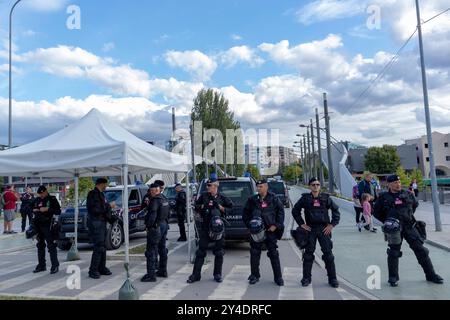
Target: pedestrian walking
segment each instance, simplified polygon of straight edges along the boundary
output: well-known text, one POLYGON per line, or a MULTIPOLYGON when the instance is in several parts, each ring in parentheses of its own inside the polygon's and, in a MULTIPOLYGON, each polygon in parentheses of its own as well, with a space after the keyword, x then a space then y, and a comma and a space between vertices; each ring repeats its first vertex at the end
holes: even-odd
POLYGON ((387 243, 388 241, 387 259, 389 274, 388 282, 393 287, 398 286, 399 276, 399 259, 402 255, 401 247, 404 238, 413 251, 425 274, 426 280, 438 284, 443 284, 443 279, 435 271, 431 260, 429 256, 429 250, 424 247, 425 236, 422 228, 418 228, 420 225, 414 218, 414 214, 419 204, 414 195, 402 189, 400 178, 398 175, 392 175, 387 178, 389 190, 381 194, 374 207, 374 217, 384 223, 383 230, 387 243))
POLYGON ((251 273, 248 279, 250 284, 254 284, 258 282, 260 278, 260 260, 263 244, 265 244, 268 251, 267 254, 270 260, 274 276, 274 282, 279 286, 284 286, 284 282, 282 274, 277 241, 281 240, 284 230, 284 219, 285 217, 284 206, 278 197, 273 193, 268 191, 268 183, 265 179, 257 181, 258 194, 249 197, 244 207, 242 219, 244 223, 250 231, 250 257, 251 273))
POLYGON ((361 233, 361 227, 369 226, 369 231, 374 233, 378 230, 373 226, 372 211, 372 207, 371 203, 372 197, 370 194, 363 194, 362 197, 363 205, 362 203, 363 209, 363 214, 365 222, 364 223, 360 223, 360 225, 358 228, 361 233))
POLYGON ((329 194, 320 192, 320 181, 316 178, 311 178, 309 182, 311 193, 304 193, 294 207, 292 213, 295 220, 300 227, 309 232, 308 236, 308 240, 303 257, 303 277, 301 281, 302 286, 306 287, 310 285, 312 280, 311 270, 315 258, 314 254, 318 240, 323 254, 322 258, 325 263, 327 272, 329 285, 335 288, 339 287, 339 283, 337 279, 334 257, 332 252, 333 244, 331 239, 332 235, 332 230, 339 224, 340 218, 339 208, 334 202, 329 194), (330 222, 329 209, 333 213, 330 222), (305 218, 302 217, 302 211, 303 209, 305 218))
POLYGON ((22 194, 21 199, 21 203, 20 212, 22 217, 22 221, 21 228, 22 233, 25 232, 26 228, 26 222, 28 217, 29 226, 31 223, 33 216, 33 209, 35 198, 32 189, 28 185, 24 194, 22 194))
POLYGON ((59 263, 57 255, 57 248, 56 239, 54 235, 53 229, 57 223, 59 215, 61 214, 61 207, 56 197, 50 195, 46 187, 44 186, 40 186, 37 191, 38 197, 35 199, 33 209, 33 226, 36 230, 37 234, 38 264, 33 272, 34 273, 38 273, 46 271, 46 267, 45 248, 47 247, 50 256, 51 264, 51 274, 56 274, 59 270, 59 263))
POLYGON ((3 195, 2 194, 3 199, 4 219, 4 230, 3 234, 16 234, 17 232, 12 229, 13 225, 13 221, 15 220, 16 208, 16 202, 20 199, 20 195, 14 190, 14 186, 8 185, 3 195))
POLYGON ((198 232, 199 236, 199 242, 194 264, 193 272, 186 282, 191 283, 201 280, 201 270, 206 256, 209 243, 214 241, 214 246, 213 253, 215 257, 213 275, 215 281, 219 283, 223 281, 222 274, 222 269, 225 251, 224 249, 225 241, 225 227, 222 219, 226 218, 227 212, 231 210, 233 206, 232 201, 227 197, 219 192, 219 182, 216 178, 212 178, 207 181, 207 192, 202 193, 195 203, 195 209, 201 219, 198 232))
POLYGON ((354 205, 355 215, 356 226, 359 230, 361 227, 361 220, 363 212, 363 208, 361 204, 360 199, 358 188, 358 185, 359 181, 355 181, 357 182, 357 184, 353 186, 353 191, 352 196, 354 205))
POLYGON ((413 179, 410 185, 410 187, 414 193, 415 197, 417 198, 419 194, 419 189, 417 181, 417 179, 413 179))

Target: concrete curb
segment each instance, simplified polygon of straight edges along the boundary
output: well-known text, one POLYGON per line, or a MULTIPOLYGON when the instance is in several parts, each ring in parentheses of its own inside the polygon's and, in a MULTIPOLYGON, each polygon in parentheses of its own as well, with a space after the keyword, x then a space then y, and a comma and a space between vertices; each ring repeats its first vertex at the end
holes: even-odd
MULTIPOLYGON (((353 290, 357 292, 365 297, 370 300, 381 300, 380 298, 361 288, 351 283, 345 279, 343 278, 337 273, 337 278, 340 283, 343 284, 353 290)), ((316 258, 314 259, 314 263, 318 265, 321 268, 325 270, 325 264, 320 260, 318 255, 316 254, 315 253, 316 258)), ((298 247, 291 242, 290 243, 290 244, 295 253, 299 256, 300 260, 302 260, 301 252, 298 247)))
POLYGON ((430 240, 425 240, 425 243, 438 248, 448 252, 450 252, 450 247, 446 246, 434 241, 430 240))

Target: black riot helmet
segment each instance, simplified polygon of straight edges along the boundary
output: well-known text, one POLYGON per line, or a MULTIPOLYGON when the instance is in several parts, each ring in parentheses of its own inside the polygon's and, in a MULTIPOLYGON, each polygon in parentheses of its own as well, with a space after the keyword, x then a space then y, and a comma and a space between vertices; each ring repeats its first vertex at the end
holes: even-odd
POLYGON ((256 216, 250 221, 249 228, 251 237, 256 243, 262 242, 266 239, 266 235, 264 223, 261 217, 260 216, 256 216))
POLYGON ((220 216, 214 215, 212 218, 210 223, 209 234, 210 239, 216 241, 222 239, 225 229, 224 223, 220 216))
POLYGON ((31 239, 35 237, 37 235, 37 231, 33 224, 31 224, 28 229, 27 229, 25 234, 27 239, 31 239))
POLYGON ((291 230, 291 235, 294 240, 294 241, 298 248, 302 250, 305 249, 308 243, 309 233, 304 229, 300 227, 299 227, 296 229, 291 230))

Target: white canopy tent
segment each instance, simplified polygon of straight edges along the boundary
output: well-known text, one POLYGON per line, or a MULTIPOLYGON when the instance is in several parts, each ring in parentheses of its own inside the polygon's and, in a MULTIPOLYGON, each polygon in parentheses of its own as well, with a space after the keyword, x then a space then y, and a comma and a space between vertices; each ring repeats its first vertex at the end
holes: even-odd
MULTIPOLYGON (((141 172, 162 173, 174 172, 187 174, 191 167, 191 159, 187 156, 174 154, 154 146, 136 137, 112 121, 96 109, 92 109, 88 114, 78 121, 47 137, 20 147, 0 152, 0 176, 41 177, 75 177, 75 221, 78 221, 78 177, 108 176, 122 176, 124 185, 123 200, 124 207, 123 211, 125 239, 126 264, 129 263, 128 249, 129 245, 128 214, 128 174, 140 174, 141 172)), ((188 204, 188 213, 191 217, 191 209, 188 204)), ((75 235, 77 235, 77 223, 75 223, 75 235)))

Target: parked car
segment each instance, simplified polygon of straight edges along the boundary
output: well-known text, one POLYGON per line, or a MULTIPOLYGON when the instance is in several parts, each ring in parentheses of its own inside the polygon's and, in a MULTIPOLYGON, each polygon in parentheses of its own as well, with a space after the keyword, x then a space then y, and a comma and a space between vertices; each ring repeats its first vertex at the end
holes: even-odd
MULTIPOLYGON (((229 177, 227 178, 219 178, 219 193, 223 194, 231 199, 233 203, 232 213, 228 214, 226 218, 228 222, 226 226, 226 240, 249 240, 249 232, 242 219, 243 209, 248 198, 257 192, 255 180, 250 177, 229 177)), ((206 192, 206 183, 207 179, 201 180, 201 182, 196 199, 198 199, 202 192, 206 192)))
MULTIPOLYGON (((107 228, 106 246, 108 250, 114 250, 119 248, 124 241, 122 200, 123 186, 108 187, 104 193, 107 201, 110 203, 114 201, 118 207, 113 212, 118 216, 119 220, 112 225, 108 223, 107 228)), ((129 206, 129 232, 132 234, 145 231, 145 213, 141 211, 141 203, 144 196, 147 192, 149 186, 143 185, 134 185, 129 187, 128 208, 129 206)), ((58 242, 58 247, 62 250, 66 250, 70 249, 74 235, 74 208, 69 207, 60 215, 61 229, 58 242)), ((78 226, 78 243, 90 243, 87 224, 88 214, 87 216, 86 200, 84 200, 79 207, 78 226)))
POLYGON ((286 208, 289 208, 290 206, 289 190, 290 188, 286 185, 284 181, 280 180, 270 180, 268 181, 269 191, 275 194, 282 202, 286 208))

